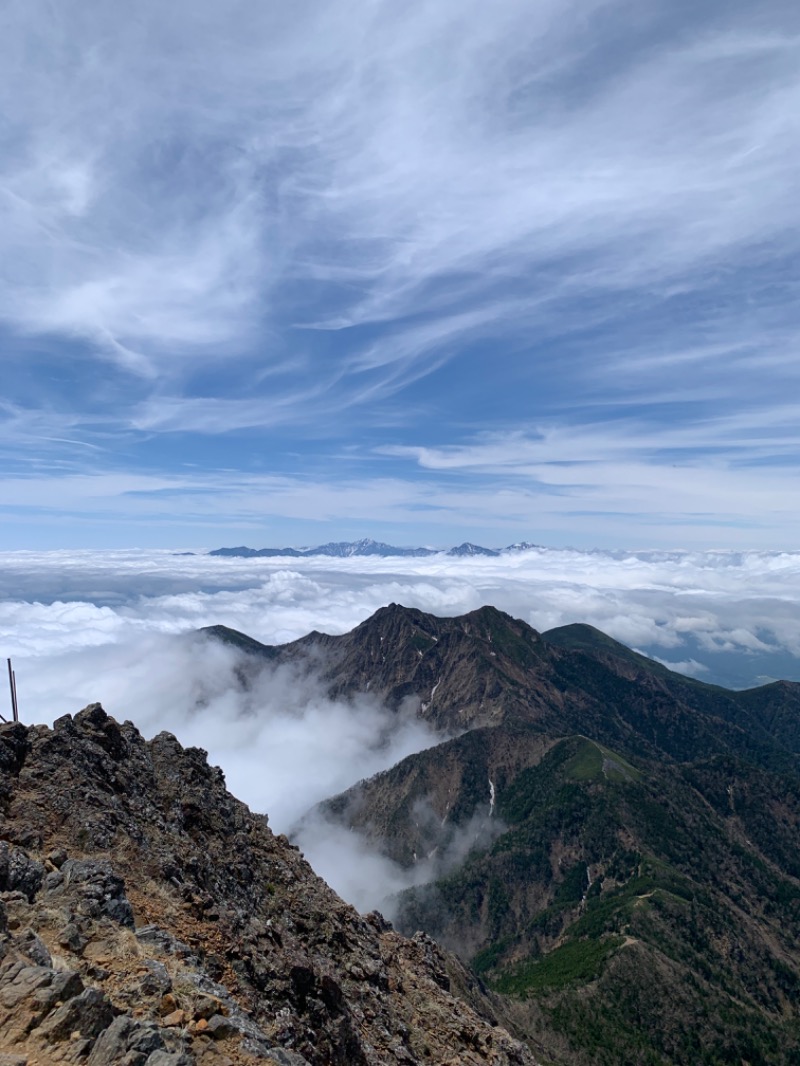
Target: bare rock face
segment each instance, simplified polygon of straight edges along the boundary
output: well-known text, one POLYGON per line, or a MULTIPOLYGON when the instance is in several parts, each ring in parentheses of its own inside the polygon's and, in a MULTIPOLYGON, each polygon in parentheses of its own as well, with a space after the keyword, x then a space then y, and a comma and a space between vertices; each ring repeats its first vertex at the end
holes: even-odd
POLYGON ((119 725, 96 704, 46 727, 0 726, 0 1066, 44 1066, 58 1062, 105 1066, 242 1066, 259 1061, 284 1066, 383 1066, 388 1063, 533 1065, 534 1055, 494 1022, 492 1001, 461 965, 426 936, 401 937, 377 914, 360 916, 315 875, 299 852, 226 791, 222 771, 209 766, 202 749, 183 749, 169 733, 145 742, 131 723, 119 725))
POLYGON ((495 725, 506 720, 539 720, 561 701, 547 647, 540 634, 527 625, 492 607, 484 607, 458 618, 441 618, 391 603, 345 635, 332 637, 316 632, 273 651, 280 659, 312 653, 322 665, 322 674, 334 698, 358 691, 371 691, 389 705, 399 707, 406 699, 419 706, 419 716, 441 729, 461 731, 467 728, 495 725))

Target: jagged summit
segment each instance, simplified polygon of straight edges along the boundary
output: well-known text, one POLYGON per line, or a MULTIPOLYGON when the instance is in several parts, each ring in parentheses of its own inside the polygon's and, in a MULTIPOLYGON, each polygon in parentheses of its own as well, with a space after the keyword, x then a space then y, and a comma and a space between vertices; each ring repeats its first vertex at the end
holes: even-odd
POLYGON ((363 538, 354 542, 330 542, 313 549, 309 549, 305 554, 314 555, 326 555, 336 557, 367 556, 422 556, 435 554, 435 550, 422 548, 403 548, 376 541, 370 538, 363 538))
POLYGON ((501 554, 498 550, 486 548, 469 542, 465 542, 460 545, 449 549, 446 554, 450 556, 465 557, 484 556, 495 557, 501 554))
POLYGON ((400 896, 397 921, 406 932, 420 928, 461 953, 492 987, 516 1000, 515 1017, 532 1039, 543 1040, 552 1059, 573 1066, 684 1066, 688 1061, 718 1066, 728 1061, 794 1066, 800 1053, 800 863, 800 685, 783 682, 740 693, 697 682, 650 660, 587 624, 573 624, 542 633, 490 605, 450 619, 392 603, 342 636, 311 635, 275 651, 278 659, 307 657, 333 694, 343 698, 368 690, 391 706, 411 708, 450 737, 319 805, 316 814, 365 837, 371 847, 428 881, 400 896))
POLYGON ((357 626, 357 630, 371 629, 398 620, 408 624, 415 625, 423 624, 434 625, 437 621, 436 616, 417 608, 408 607, 395 602, 391 602, 385 606, 378 608, 375 612, 357 626))
POLYGON ((284 1066, 382 1066, 387 1062, 483 1064, 533 1066, 533 1055, 487 1019, 496 1007, 457 961, 422 935, 406 941, 377 915, 361 917, 317 878, 297 850, 226 791, 223 776, 198 748, 184 748, 167 732, 146 742, 130 722, 119 725, 97 704, 45 726, 0 725, 0 1061, 40 1066, 58 1062, 105 1066, 240 1066, 255 1061, 284 1066))
POLYGON ((426 931, 405 940, 377 915, 360 916, 317 878, 297 850, 227 792, 223 776, 198 748, 184 748, 167 732, 146 742, 130 722, 119 725, 97 703, 46 726, 0 725, 0 1052, 37 1066, 60 1062, 101 1066, 243 1066, 254 1060, 284 1066, 403 1063, 530 1064, 533 1055, 492 1022, 511 1018, 533 1047, 547 1046, 546 1061, 567 1066, 642 1066, 642 1048, 653 1049, 652 1066, 733 1061, 794 1066, 800 1047, 800 864, 800 685, 780 682, 739 694, 692 681, 634 652, 588 625, 565 626, 543 634, 491 605, 448 619, 393 602, 344 635, 314 634, 275 648, 221 625, 203 631, 241 656, 240 684, 274 663, 316 671, 331 694, 345 698, 367 690, 392 707, 414 711, 450 737, 322 805, 326 813, 405 866, 430 861, 431 880, 400 899, 401 929, 426 931), (514 1001, 493 996, 429 935, 458 948, 492 987, 514 1001))

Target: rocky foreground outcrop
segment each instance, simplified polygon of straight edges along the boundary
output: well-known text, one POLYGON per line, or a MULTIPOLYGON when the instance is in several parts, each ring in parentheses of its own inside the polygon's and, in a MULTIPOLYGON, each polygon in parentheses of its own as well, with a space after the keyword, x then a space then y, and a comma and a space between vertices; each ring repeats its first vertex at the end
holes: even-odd
POLYGON ((535 1063, 532 1053, 495 1023, 493 1002, 461 965, 424 935, 403 939, 377 914, 361 916, 316 876, 297 850, 226 791, 222 771, 209 765, 202 749, 184 748, 167 732, 146 743, 131 722, 119 725, 97 704, 45 726, 0 725, 0 1066, 44 1066, 60 1062, 104 1066, 234 1066, 256 1062, 300 1066, 437 1063, 524 1066, 535 1063))

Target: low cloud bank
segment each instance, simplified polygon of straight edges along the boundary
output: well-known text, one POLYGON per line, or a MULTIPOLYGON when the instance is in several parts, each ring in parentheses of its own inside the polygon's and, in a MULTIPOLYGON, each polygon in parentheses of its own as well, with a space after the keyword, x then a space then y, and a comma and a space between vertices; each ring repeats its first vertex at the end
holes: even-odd
POLYGON ((409 871, 374 851, 359 835, 309 812, 315 804, 445 738, 419 719, 412 702, 392 712, 367 693, 343 701, 329 698, 319 677, 319 660, 277 665, 245 662, 237 650, 196 634, 177 636, 142 636, 101 650, 88 646, 52 659, 47 672, 27 679, 28 704, 42 706, 50 697, 54 676, 59 679, 62 700, 75 710, 100 696, 107 710, 120 720, 131 719, 147 738, 163 730, 175 733, 184 744, 206 748, 212 762, 223 766, 230 789, 254 810, 267 813, 272 829, 295 838, 316 871, 340 894, 362 910, 378 908, 392 916, 397 892, 426 882, 454 864, 478 838, 482 828, 476 824, 454 834, 444 855, 430 855, 409 871))

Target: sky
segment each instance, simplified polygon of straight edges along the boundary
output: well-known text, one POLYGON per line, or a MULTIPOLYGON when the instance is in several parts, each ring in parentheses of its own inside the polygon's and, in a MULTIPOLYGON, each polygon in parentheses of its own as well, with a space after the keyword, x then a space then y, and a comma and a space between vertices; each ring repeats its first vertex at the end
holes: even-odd
POLYGON ((402 544, 509 543, 522 538, 555 547, 792 549, 798 521, 800 439, 797 161, 800 118, 800 7, 790 2, 622 3, 618 0, 407 1, 143 0, 131 6, 88 0, 7 0, 0 19, 0 550, 308 544, 367 536, 402 544))

